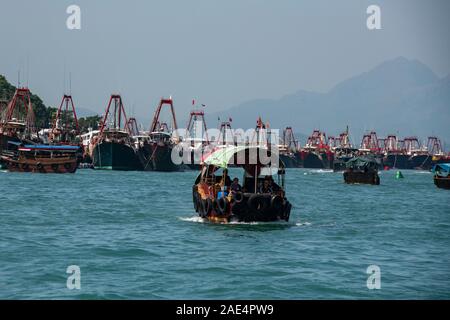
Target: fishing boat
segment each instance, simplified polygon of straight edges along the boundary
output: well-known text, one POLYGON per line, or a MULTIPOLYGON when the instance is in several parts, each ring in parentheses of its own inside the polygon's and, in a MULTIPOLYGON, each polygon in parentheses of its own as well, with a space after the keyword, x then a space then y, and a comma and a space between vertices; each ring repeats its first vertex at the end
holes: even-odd
POLYGON ((35 116, 32 103, 31 102, 31 91, 27 88, 17 88, 12 99, 7 105, 7 106, 2 112, 2 118, 0 122, 0 153, 3 149, 7 149, 9 146, 8 142, 13 141, 17 142, 26 141, 33 143, 38 141, 38 136, 35 123, 35 116))
POLYGON ((441 163, 433 166, 432 171, 434 174, 434 183, 438 188, 449 189, 450 189, 450 163, 441 163))
POLYGON ((186 126, 185 134, 182 138, 181 146, 183 147, 183 162, 186 167, 193 170, 199 170, 201 166, 201 159, 203 154, 209 152, 209 149, 213 147, 209 140, 208 133, 205 117, 205 113, 203 109, 206 105, 202 104, 201 107, 197 106, 194 99, 192 102, 192 109, 189 115, 189 119, 186 126))
POLYGON ((92 157, 93 152, 92 151, 95 146, 96 141, 97 141, 100 130, 94 130, 91 128, 89 128, 87 133, 82 134, 79 136, 82 142, 83 148, 83 161, 82 159, 83 166, 88 165, 93 166, 93 162, 92 157))
POLYGON ((278 146, 280 154, 280 158, 286 166, 286 168, 298 168, 298 162, 296 157, 294 153, 288 150, 285 146, 286 145, 280 145, 278 146))
MULTIPOLYGON (((83 163, 84 153, 84 147, 83 142, 80 137, 80 130, 78 120, 74 103, 71 95, 64 94, 51 128, 49 131, 49 136, 48 143, 54 145, 71 145, 79 147, 77 157, 79 163, 83 163)), ((44 131, 49 129, 46 129, 40 131, 44 131)))
POLYGON ((77 153, 79 150, 79 146, 70 146, 60 145, 56 146, 52 145, 24 145, 23 143, 19 142, 10 141, 8 150, 3 150, 1 157, 1 159, 7 170, 14 172, 50 173, 74 173, 77 168, 77 153))
POLYGON ((433 137, 428 137, 428 141, 427 146, 429 152, 432 156, 432 161, 433 167, 435 164, 446 163, 450 163, 450 153, 446 154, 443 149, 442 146, 440 139, 436 137, 432 136, 433 137))
POLYGON ((405 147, 408 155, 409 156, 408 161, 408 169, 425 170, 430 170, 432 166, 432 156, 429 154, 427 146, 423 145, 423 147, 419 142, 417 137, 408 137, 404 139, 405 143, 405 147))
MULTIPOLYGON (((17 151, 15 146, 12 150, 10 150, 12 145, 9 142, 32 144, 39 142, 39 138, 35 124, 35 115, 33 110, 33 106, 31 102, 31 91, 27 88, 17 88, 10 102, 3 109, 1 114, 0 129, 0 154, 7 153, 9 151, 17 151)), ((2 168, 6 168, 7 164, 0 157, 0 165, 2 168)))
POLYGON ((120 95, 113 94, 110 98, 100 129, 98 136, 93 138, 92 156, 94 169, 113 170, 129 171, 136 170, 141 170, 142 166, 136 153, 130 132, 128 131, 127 120, 122 100, 120 95))
POLYGON ((157 106, 148 135, 148 139, 143 141, 143 143, 138 150, 138 155, 144 170, 147 171, 166 171, 164 172, 178 171, 182 168, 181 165, 173 161, 172 152, 180 140, 176 137, 172 137, 172 132, 177 132, 177 125, 172 98, 166 99, 162 98, 157 106), (166 122, 160 122, 161 111, 164 105, 169 105, 172 117, 172 128, 169 128, 166 122))
POLYGON ((346 169, 343 174, 344 179, 345 183, 350 184, 367 184, 380 185, 380 179, 378 173, 378 164, 376 160, 372 157, 368 157, 360 156, 361 157, 356 157, 346 162, 346 169))
POLYGON ((283 131, 283 135, 280 140, 280 144, 278 146, 280 159, 281 159, 287 168, 297 168, 300 166, 299 161, 300 157, 298 145, 298 142, 294 135, 292 127, 286 127, 283 131))
POLYGON ((385 168, 392 169, 408 169, 408 163, 409 155, 407 155, 406 150, 404 144, 404 140, 398 140, 396 135, 390 135, 385 139, 384 148, 384 153, 383 164, 385 168))
POLYGON ((341 133, 338 137, 330 136, 328 138, 328 145, 330 149, 334 155, 333 165, 332 167, 334 172, 343 171, 346 169, 345 163, 351 159, 359 155, 358 149, 353 147, 352 143, 350 141, 349 131, 349 127, 347 126, 345 131, 341 133))
POLYGON ((247 222, 264 221, 288 221, 292 206, 286 197, 284 185, 285 167, 281 160, 276 157, 276 163, 264 164, 260 155, 264 154, 268 157, 272 157, 271 153, 266 147, 246 146, 229 146, 217 150, 208 155, 202 163, 201 171, 194 183, 193 190, 193 201, 194 207, 199 216, 212 222, 225 223, 235 221, 247 222), (243 172, 242 185, 239 184, 238 178, 231 180, 228 173, 228 168, 231 163, 243 172), (277 182, 272 178, 277 175, 277 182))
POLYGON ((380 146, 380 139, 378 139, 376 131, 371 131, 370 133, 364 134, 360 146, 359 151, 359 155, 368 157, 377 163, 378 169, 382 170, 384 168, 382 148, 380 146))
POLYGON ((326 137, 325 133, 318 130, 314 130, 312 135, 308 138, 306 143, 304 147, 300 153, 301 158, 301 162, 304 168, 327 169, 332 168, 333 160, 333 155, 330 150, 326 142, 326 137))

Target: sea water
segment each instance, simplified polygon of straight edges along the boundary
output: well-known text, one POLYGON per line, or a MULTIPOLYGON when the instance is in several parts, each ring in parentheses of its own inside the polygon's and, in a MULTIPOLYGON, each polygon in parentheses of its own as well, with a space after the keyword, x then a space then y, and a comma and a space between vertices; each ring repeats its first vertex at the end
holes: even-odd
MULTIPOLYGON (((7 299, 311 299, 450 299, 450 191, 435 188, 431 173, 403 170, 404 179, 395 179, 395 171, 380 172, 381 186, 343 184, 342 174, 323 170, 289 169, 286 176, 287 195, 293 206, 290 221, 286 223, 236 223, 221 225, 205 222, 196 215, 192 202, 192 185, 198 172, 192 171, 170 173, 79 170, 74 174, 55 175, 0 172, 0 298, 7 299), (368 266, 379 266, 379 289, 368 289, 368 266), (66 273, 68 266, 79 266, 79 290, 68 285, 72 273, 66 273)), ((240 174, 231 169, 231 175, 240 174)))

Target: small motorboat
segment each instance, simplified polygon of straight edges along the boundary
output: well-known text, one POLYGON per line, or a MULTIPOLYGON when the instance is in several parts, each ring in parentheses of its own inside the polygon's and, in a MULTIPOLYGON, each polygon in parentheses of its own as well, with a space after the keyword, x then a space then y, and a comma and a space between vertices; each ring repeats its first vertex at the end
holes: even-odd
POLYGON ((379 164, 374 158, 367 156, 354 157, 356 158, 351 159, 345 163, 346 169, 343 174, 345 183, 350 184, 365 184, 380 185, 380 179, 378 173, 378 168, 379 164))
POLYGON ((438 188, 449 189, 450 189, 450 163, 441 163, 433 166, 432 171, 434 174, 434 183, 438 188))
POLYGON ((15 172, 51 173, 74 173, 77 169, 77 153, 79 150, 79 146, 53 145, 24 145, 23 143, 19 142, 10 141, 8 150, 3 150, 0 159, 8 171, 15 172))
POLYGON ((197 178, 193 187, 193 199, 194 207, 199 216, 212 222, 225 223, 234 221, 241 222, 254 222, 259 221, 268 222, 289 220, 292 205, 286 198, 284 186, 285 166, 279 158, 274 156, 274 161, 264 165, 260 155, 265 153, 272 160, 271 153, 267 148, 251 146, 228 146, 216 150, 211 153, 203 160, 200 173, 197 178), (243 170, 242 186, 237 178, 231 179, 228 172, 228 166, 233 166, 233 170, 243 170), (277 182, 272 178, 277 175, 277 182))

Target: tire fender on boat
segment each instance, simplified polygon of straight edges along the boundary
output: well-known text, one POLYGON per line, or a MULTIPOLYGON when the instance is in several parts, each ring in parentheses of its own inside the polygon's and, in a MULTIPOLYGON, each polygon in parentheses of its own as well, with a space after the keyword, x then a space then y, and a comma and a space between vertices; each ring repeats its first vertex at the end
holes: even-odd
POLYGON ((208 199, 205 199, 201 200, 201 215, 202 217, 206 217, 211 212, 213 205, 212 201, 209 197, 208 199))
POLYGON ((283 208, 283 201, 282 197, 278 195, 274 195, 271 199, 270 205, 271 211, 275 212, 275 213, 279 214, 283 208))
POLYGON ((199 199, 200 206, 200 210, 199 212, 201 217, 206 217, 207 213, 207 201, 204 199, 199 199))
POLYGON ((233 198, 236 203, 241 203, 243 201, 244 197, 242 192, 237 192, 233 193, 233 198))
POLYGON ((254 194, 249 198, 248 203, 248 205, 251 211, 255 213, 261 213, 265 211, 269 206, 270 204, 268 200, 270 200, 268 198, 263 195, 258 194, 254 194))
POLYGON ((229 202, 227 198, 223 197, 220 198, 216 200, 216 204, 217 210, 219 214, 223 215, 227 213, 228 205, 229 207, 229 202))
POLYGON ((285 207, 284 218, 286 222, 288 222, 290 217, 291 207, 292 209, 292 204, 288 201, 286 201, 285 207))
POLYGON ((213 199, 209 198, 207 200, 207 209, 206 213, 209 214, 210 214, 214 207, 214 203, 213 199))
POLYGON ((195 211, 198 212, 199 210, 199 206, 200 208, 199 202, 198 195, 196 191, 194 191, 193 194, 193 202, 195 211))

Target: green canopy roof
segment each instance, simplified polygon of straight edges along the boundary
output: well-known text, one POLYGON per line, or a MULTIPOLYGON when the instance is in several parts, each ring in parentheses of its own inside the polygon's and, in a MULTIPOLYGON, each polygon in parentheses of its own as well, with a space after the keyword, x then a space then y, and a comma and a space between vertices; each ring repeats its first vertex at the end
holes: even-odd
POLYGON ((379 167, 376 161, 373 157, 369 157, 365 156, 367 157, 356 157, 349 160, 344 164, 346 164, 346 168, 358 169, 362 169, 366 168, 368 169, 375 168, 379 167))
MULTIPOLYGON (((227 168, 229 163, 237 153, 242 152, 246 152, 247 150, 256 149, 254 150, 262 149, 266 151, 268 150, 262 147, 252 146, 228 146, 214 151, 210 154, 203 160, 203 164, 210 165, 222 168, 227 168)), ((278 166, 283 166, 280 159, 278 166)), ((247 157, 245 161, 248 161, 247 157)))
POLYGON ((432 169, 432 172, 438 175, 444 177, 448 177, 446 176, 450 175, 450 163, 438 163, 440 164, 436 164, 432 169))
POLYGON ((234 155, 235 154, 240 151, 245 150, 246 146, 228 146, 214 151, 204 159, 204 164, 211 165, 223 168, 227 167, 230 160, 234 155))

